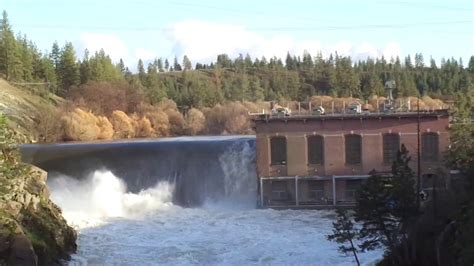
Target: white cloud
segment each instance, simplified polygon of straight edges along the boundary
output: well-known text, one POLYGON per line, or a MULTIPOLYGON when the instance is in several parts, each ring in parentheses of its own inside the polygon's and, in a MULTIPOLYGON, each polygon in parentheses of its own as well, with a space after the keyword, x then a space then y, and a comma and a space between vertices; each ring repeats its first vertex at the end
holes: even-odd
POLYGON ((388 60, 390 60, 392 58, 396 58, 396 57, 401 55, 401 48, 399 44, 394 42, 389 42, 383 51, 383 56, 388 60))
POLYGON ((151 60, 157 57, 156 53, 153 51, 142 48, 139 48, 135 50, 135 57, 138 61, 138 59, 143 59, 141 60, 145 61, 151 60))
POLYGON ((322 41, 316 39, 302 40, 297 40, 291 36, 278 34, 271 36, 265 36, 259 33, 248 30, 241 26, 226 24, 218 24, 204 21, 194 20, 186 20, 173 24, 168 32, 168 37, 173 44, 172 56, 176 55, 180 59, 183 55, 187 55, 192 61, 209 62, 214 60, 218 54, 225 53, 234 58, 240 54, 244 54, 248 53, 253 57, 259 57, 264 56, 268 58, 275 56, 284 59, 286 56, 287 52, 297 55, 302 55, 305 50, 314 56, 320 51, 326 56, 335 52, 343 56, 350 56, 357 60, 369 57, 374 58, 384 56, 388 59, 400 55, 401 51, 400 46, 394 42, 387 43, 386 47, 378 47, 369 42, 355 43, 346 40, 342 40, 336 43, 327 43, 323 44, 322 41))
POLYGON ((92 33, 86 32, 81 34, 80 39, 80 46, 84 49, 88 49, 91 54, 102 49, 111 57, 113 61, 117 61, 121 58, 125 59, 129 57, 128 50, 126 46, 122 40, 118 37, 114 35, 106 34, 92 33))

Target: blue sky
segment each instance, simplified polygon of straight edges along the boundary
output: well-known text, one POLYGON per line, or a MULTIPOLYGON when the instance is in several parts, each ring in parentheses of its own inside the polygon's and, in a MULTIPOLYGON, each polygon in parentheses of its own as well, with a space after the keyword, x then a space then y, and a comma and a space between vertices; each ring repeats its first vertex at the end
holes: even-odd
POLYGON ((278 1, 249 0, 231 1, 204 0, 200 1, 180 0, 173 1, 147 0, 130 1, 116 0, 61 0, 0 0, 0 8, 7 11, 15 32, 21 31, 34 41, 41 50, 49 50, 55 39, 61 44, 69 40, 75 45, 78 55, 82 55, 85 47, 92 51, 104 48, 115 61, 122 57, 133 69, 139 57, 147 61, 156 57, 171 58, 177 56, 180 60, 185 53, 194 62, 208 62, 221 52, 233 56, 248 53, 253 57, 285 56, 286 52, 301 54, 306 50, 313 54, 320 50, 326 55, 333 51, 358 58, 372 57, 384 55, 388 57, 422 52, 427 61, 431 56, 438 61, 443 57, 463 58, 465 64, 474 51, 474 1, 468 0, 435 1, 423 0, 410 1, 406 0, 392 1, 361 0, 357 1, 343 0, 321 1, 310 0, 278 1))

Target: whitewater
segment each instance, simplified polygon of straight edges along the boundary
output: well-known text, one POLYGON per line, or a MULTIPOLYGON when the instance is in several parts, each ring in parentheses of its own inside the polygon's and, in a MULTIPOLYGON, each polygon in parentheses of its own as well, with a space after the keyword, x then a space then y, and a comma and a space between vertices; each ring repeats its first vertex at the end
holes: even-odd
MULTIPOLYGON (((60 206, 66 219, 78 232, 78 250, 66 264, 73 265, 356 265, 353 256, 338 253, 338 244, 325 239, 331 231, 335 216, 332 210, 286 210, 256 209, 256 192, 255 153, 254 138, 231 137, 219 138, 201 138, 176 138, 163 141, 82 145, 29 146, 24 148, 25 159, 31 153, 32 161, 48 170, 48 183, 53 201, 60 206)), ((362 265, 374 265, 382 256, 382 249, 358 254, 362 265)))
MULTIPOLYGON (((332 211, 312 210, 263 210, 228 202, 215 203, 209 202, 198 208, 184 208, 171 203, 173 185, 160 183, 137 194, 127 193, 124 183, 109 171, 96 171, 88 180, 80 181, 65 177, 55 179, 50 185, 53 200, 61 207, 68 222, 78 230, 78 252, 73 257, 69 265, 154 265, 158 264, 179 265, 197 264, 202 265, 246 265, 253 264, 278 265, 355 265, 353 257, 338 253, 336 244, 326 240, 326 235, 330 233, 334 215, 332 211)), ((359 254, 362 265, 373 265, 382 256, 380 251, 359 254)))

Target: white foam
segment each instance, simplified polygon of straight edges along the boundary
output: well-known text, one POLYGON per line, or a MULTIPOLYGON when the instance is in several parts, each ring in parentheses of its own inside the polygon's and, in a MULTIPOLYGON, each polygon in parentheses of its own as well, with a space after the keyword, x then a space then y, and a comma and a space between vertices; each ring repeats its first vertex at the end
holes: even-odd
POLYGON ((101 225, 109 218, 119 217, 126 218, 138 218, 152 211, 159 209, 165 209, 174 205, 171 203, 174 186, 166 182, 159 183, 154 187, 141 191, 137 194, 127 193, 127 188, 123 181, 114 175, 111 171, 96 171, 86 179, 81 181, 65 176, 53 179, 48 184, 52 192, 52 200, 58 204, 63 210, 63 214, 67 221, 73 226, 80 229, 87 227, 101 225))

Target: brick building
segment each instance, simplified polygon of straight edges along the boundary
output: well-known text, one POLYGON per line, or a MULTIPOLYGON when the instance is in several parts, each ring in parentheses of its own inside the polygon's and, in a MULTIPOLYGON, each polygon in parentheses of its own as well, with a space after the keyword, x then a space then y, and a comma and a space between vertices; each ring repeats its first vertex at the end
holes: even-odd
POLYGON ((444 110, 431 112, 346 114, 316 115, 293 115, 287 116, 264 114, 253 117, 257 146, 257 166, 259 189, 259 204, 263 207, 298 207, 321 208, 353 205, 355 200, 355 192, 363 179, 367 178, 370 171, 374 169, 379 172, 390 172, 392 163, 402 143, 406 146, 412 158, 411 164, 412 170, 417 171, 418 131, 420 135, 421 171, 421 186, 429 190, 430 176, 439 175, 442 170, 442 157, 449 144, 449 114, 444 110))

